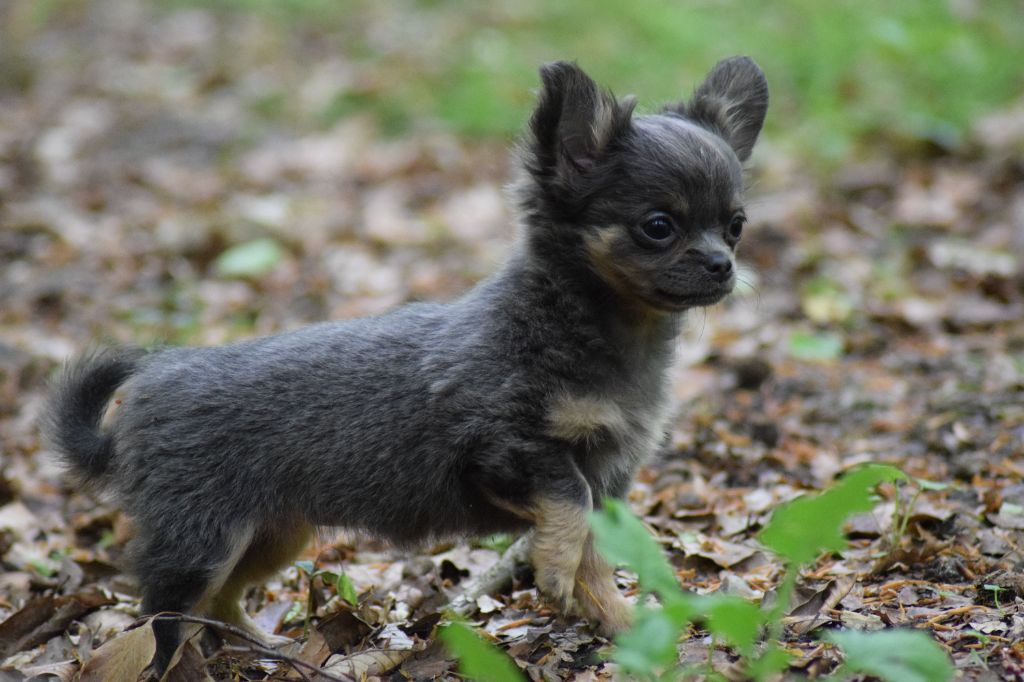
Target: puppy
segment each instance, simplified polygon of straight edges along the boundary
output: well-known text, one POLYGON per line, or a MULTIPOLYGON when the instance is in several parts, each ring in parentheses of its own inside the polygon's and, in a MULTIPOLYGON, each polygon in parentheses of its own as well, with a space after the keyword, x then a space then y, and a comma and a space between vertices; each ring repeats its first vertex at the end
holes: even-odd
MULTIPOLYGON (((671 103, 655 115, 634 115, 633 99, 618 100, 599 88, 575 63, 557 62, 541 68, 542 88, 518 156, 522 168, 512 190, 522 231, 513 254, 501 270, 453 304, 411 304, 378 317, 324 323, 288 333, 212 348, 108 349, 71 362, 52 390, 44 431, 77 482, 110 492, 137 525, 130 549, 131 566, 141 585, 143 613, 197 612, 236 624, 267 640, 239 606, 245 589, 289 564, 318 526, 349 528, 406 546, 432 539, 534 529, 532 556, 538 588, 564 613, 577 611, 610 635, 629 627, 631 610, 613 582, 612 569, 594 550, 586 517, 605 497, 624 497, 639 463, 660 443, 667 415, 673 349, 685 310, 719 302, 735 286, 734 252, 744 224, 742 161, 748 159, 766 114, 768 96, 765 75, 749 57, 720 61, 688 102, 671 103), (107 428, 99 423, 116 388, 124 395, 107 428)), ((154 671, 164 671, 179 642, 176 624, 157 621, 154 671)))

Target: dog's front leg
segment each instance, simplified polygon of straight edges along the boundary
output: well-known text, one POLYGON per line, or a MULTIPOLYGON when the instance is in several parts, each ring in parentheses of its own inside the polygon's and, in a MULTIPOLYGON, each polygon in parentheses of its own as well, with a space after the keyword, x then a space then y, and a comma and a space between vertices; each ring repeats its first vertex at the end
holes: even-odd
POLYGON ((597 551, 592 533, 587 538, 577 574, 574 595, 582 615, 592 622, 598 624, 600 633, 608 638, 625 631, 632 623, 632 607, 619 590, 614 581, 613 568, 597 551))
POLYGON ((593 509, 589 487, 580 475, 561 491, 538 494, 532 504, 535 529, 531 555, 537 585, 547 598, 564 614, 572 612, 574 588, 577 574, 583 557, 589 531, 588 513, 593 509))

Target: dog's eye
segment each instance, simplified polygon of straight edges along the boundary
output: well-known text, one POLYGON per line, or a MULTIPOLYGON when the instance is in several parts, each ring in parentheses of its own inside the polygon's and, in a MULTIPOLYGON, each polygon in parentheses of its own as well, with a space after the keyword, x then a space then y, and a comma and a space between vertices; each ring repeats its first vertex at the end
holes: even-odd
POLYGON ((656 214, 648 219, 642 226, 642 231, 645 237, 657 244, 661 244, 666 242, 673 238, 675 234, 672 221, 670 217, 664 214, 656 214))
POLYGON ((732 220, 728 228, 728 236, 731 241, 738 242, 742 234, 743 226, 746 221, 745 216, 737 215, 732 220))

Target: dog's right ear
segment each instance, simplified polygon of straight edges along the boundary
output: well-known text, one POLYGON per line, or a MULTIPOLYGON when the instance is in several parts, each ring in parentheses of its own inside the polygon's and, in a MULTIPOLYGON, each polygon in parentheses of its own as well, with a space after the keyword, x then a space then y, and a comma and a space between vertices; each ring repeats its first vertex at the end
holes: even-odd
POLYGON ((764 122, 768 104, 768 87, 765 75, 759 66, 750 57, 738 56, 722 60, 717 63, 701 85, 697 88, 690 102, 681 102, 667 106, 665 110, 685 116, 722 136, 732 147, 741 162, 748 159, 764 122))
POLYGON ((575 63, 560 61, 541 66, 540 73, 543 84, 536 108, 530 120, 532 138, 530 146, 536 166, 533 171, 548 175, 554 175, 565 181, 585 173, 597 163, 610 143, 628 128, 635 103, 632 97, 619 102, 609 93, 603 90, 575 63))

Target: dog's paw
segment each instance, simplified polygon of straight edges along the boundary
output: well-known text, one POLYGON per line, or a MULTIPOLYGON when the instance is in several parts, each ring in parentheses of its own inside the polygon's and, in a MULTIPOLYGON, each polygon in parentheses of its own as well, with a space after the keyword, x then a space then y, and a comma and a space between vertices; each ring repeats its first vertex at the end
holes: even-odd
POLYGON ((585 618, 593 624, 601 635, 610 638, 628 629, 633 623, 633 606, 622 595, 610 578, 606 579, 597 579, 591 584, 582 579, 577 580, 576 593, 577 601, 585 618))
POLYGON ((268 633, 261 631, 259 637, 265 647, 272 649, 279 649, 296 643, 296 640, 286 636, 268 633))
POLYGON ((570 615, 574 610, 574 600, 573 595, 575 574, 548 569, 536 571, 535 576, 535 581, 545 599, 563 615, 570 615))
POLYGON ((247 614, 239 609, 235 616, 233 623, 266 648, 271 649, 281 649, 297 643, 295 640, 286 636, 269 633, 264 630, 247 614))
POLYGON ((601 604, 600 613, 593 616, 592 620, 597 623, 598 633, 609 639, 629 629, 633 622, 633 605, 620 594, 616 594, 615 596, 601 604))

